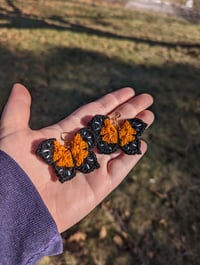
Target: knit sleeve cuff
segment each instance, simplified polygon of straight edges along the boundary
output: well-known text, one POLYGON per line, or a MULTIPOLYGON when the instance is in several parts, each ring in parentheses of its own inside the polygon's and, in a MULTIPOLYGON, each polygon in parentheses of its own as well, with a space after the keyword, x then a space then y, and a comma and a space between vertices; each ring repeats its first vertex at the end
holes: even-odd
POLYGON ((58 255, 58 254, 62 253, 62 240, 54 221, 38 192, 29 178, 19 165, 9 156, 4 152, 0 150, 0 236, 1 240, 0 249, 1 264, 18 264, 22 265, 27 264, 34 264, 40 260, 44 256, 58 255))

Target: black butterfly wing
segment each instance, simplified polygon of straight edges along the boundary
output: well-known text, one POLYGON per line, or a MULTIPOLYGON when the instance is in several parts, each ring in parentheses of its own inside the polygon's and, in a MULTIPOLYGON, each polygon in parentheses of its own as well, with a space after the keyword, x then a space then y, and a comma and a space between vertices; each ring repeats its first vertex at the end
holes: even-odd
POLYGON ((134 128, 136 130, 137 134, 136 136, 138 137, 142 135, 147 126, 147 124, 140 119, 136 118, 132 118, 134 119, 128 119, 129 122, 133 129, 134 128))
POLYGON ((99 141, 97 144, 98 153, 103 154, 110 154, 114 152, 118 149, 118 144, 112 144, 108 143, 105 141, 99 141))
POLYGON ((36 154, 44 161, 48 164, 52 164, 53 162, 53 157, 54 145, 54 141, 57 139, 53 138, 52 138, 45 140, 40 143, 36 151, 36 154))
POLYGON ((95 135, 90 128, 82 128, 77 132, 80 133, 81 136, 84 141, 87 142, 88 146, 89 151, 90 150, 93 149, 96 145, 96 137, 95 135))
POLYGON ((121 148, 126 154, 130 155, 141 154, 141 151, 140 146, 141 148, 141 143, 139 139, 135 139, 137 140, 132 141, 127 144, 123 146, 121 146, 121 148))
POLYGON ((104 154, 110 154, 114 152, 118 149, 118 143, 109 143, 105 141, 103 141, 101 133, 102 128, 106 119, 109 119, 109 117, 105 115, 95 115, 92 119, 88 124, 88 125, 96 136, 97 145, 97 149, 99 153, 104 154))
POLYGON ((88 124, 88 126, 92 129, 93 133, 95 133, 98 138, 100 136, 100 132, 106 118, 107 120, 108 116, 102 115, 95 115, 88 124))
POLYGON ((63 183, 66 181, 67 181, 73 178, 74 176, 75 178, 76 172, 75 167, 61 167, 57 165, 56 164, 55 162, 53 165, 53 169, 60 182, 63 183))
POLYGON ((51 165, 56 175, 61 183, 62 183, 72 178, 76 175, 76 172, 74 167, 60 166, 58 166, 58 161, 54 161, 53 158, 53 157, 55 146, 54 144, 56 140, 55 138, 51 138, 46 140, 45 140, 40 143, 36 151, 36 154, 44 161, 48 164, 51 165))
MULTIPOLYGON (((81 157, 81 152, 83 151, 84 154, 87 153, 87 155, 83 161, 82 161, 81 165, 77 166, 78 162, 76 165, 76 169, 77 169, 83 173, 89 173, 96 169, 100 167, 95 154, 92 150, 96 145, 96 137, 91 128, 82 128, 76 133, 79 134, 81 136, 81 140, 78 137, 78 140, 75 145, 75 149, 79 145, 79 141, 81 141, 85 142, 88 145, 83 145, 85 146, 84 149, 80 150, 82 149, 79 150, 80 157, 76 155, 77 153, 75 152, 75 155, 74 160, 75 158, 75 163, 77 162, 76 159, 81 157)), ((72 152, 73 154, 73 149, 72 152)))
POLYGON ((132 118, 134 119, 128 119, 128 121, 130 125, 135 131, 134 138, 135 138, 134 140, 127 143, 126 145, 122 146, 121 147, 121 148, 125 153, 130 155, 141 154, 141 144, 140 137, 144 131, 147 126, 148 125, 141 120, 137 118, 132 118))
POLYGON ((98 169, 100 166, 97 160, 95 153, 92 151, 90 151, 88 155, 84 161, 81 166, 77 167, 77 169, 83 173, 89 173, 96 169, 98 169))

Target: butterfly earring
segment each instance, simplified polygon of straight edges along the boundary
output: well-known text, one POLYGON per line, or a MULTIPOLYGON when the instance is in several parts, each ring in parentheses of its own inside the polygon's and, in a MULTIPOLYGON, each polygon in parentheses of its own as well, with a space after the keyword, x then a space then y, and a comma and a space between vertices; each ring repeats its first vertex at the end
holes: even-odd
POLYGON ((76 175, 76 169, 83 173, 89 173, 96 169, 100 167, 95 154, 92 150, 96 146, 96 141, 94 135, 89 128, 82 128, 76 133, 71 141, 67 141, 64 132, 61 136, 61 138, 64 142, 64 146, 58 141, 54 138, 52 138, 42 141, 37 148, 36 153, 40 158, 48 164, 52 166, 54 172, 58 178, 61 183, 71 179, 76 175))
POLYGON ((141 147, 140 137, 144 131, 147 125, 141 120, 137 118, 128 119, 124 120, 122 124, 119 125, 119 120, 120 114, 116 113, 113 119, 108 116, 104 115, 98 115, 94 116, 90 122, 88 123, 88 127, 90 127, 96 136, 97 140, 97 148, 99 153, 104 154, 110 154, 114 152, 119 148, 127 154, 133 155, 136 154, 141 154, 140 145, 141 147))

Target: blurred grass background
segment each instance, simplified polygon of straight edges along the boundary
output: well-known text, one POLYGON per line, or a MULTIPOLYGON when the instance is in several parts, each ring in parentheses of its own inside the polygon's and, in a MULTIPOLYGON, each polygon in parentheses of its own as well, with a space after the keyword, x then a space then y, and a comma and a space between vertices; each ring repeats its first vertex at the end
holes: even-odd
POLYGON ((156 120, 153 126, 146 132, 144 137, 149 146, 147 154, 125 180, 108 198, 83 220, 63 234, 64 253, 56 257, 45 257, 40 264, 99 265, 167 265, 171 264, 182 265, 198 265, 200 256, 200 176, 199 163, 200 129, 199 125, 200 103, 200 26, 185 20, 130 10, 114 5, 91 4, 87 1, 41 0, 0 0, 0 110, 3 107, 13 83, 21 82, 28 87, 32 95, 32 113, 30 125, 35 129, 54 123, 70 113, 79 106, 121 87, 128 86, 134 87, 137 93, 148 92, 154 96, 155 102, 152 108, 156 115, 156 120))

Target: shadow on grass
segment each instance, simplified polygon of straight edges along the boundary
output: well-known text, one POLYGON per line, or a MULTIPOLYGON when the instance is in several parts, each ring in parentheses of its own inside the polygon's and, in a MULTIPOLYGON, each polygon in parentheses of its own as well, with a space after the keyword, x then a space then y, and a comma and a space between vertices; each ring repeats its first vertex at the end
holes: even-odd
MULTIPOLYGON (((31 16, 23 13, 18 6, 13 3, 9 0, 7 0, 7 5, 12 8, 12 11, 8 10, 5 8, 0 7, 0 20, 6 20, 6 22, 0 23, 0 28, 31 29, 46 29, 65 30, 77 33, 85 33, 89 35, 95 35, 101 37, 122 40, 133 41, 136 43, 142 43, 147 44, 151 46, 159 46, 171 48, 175 48, 178 46, 182 48, 200 48, 200 43, 191 43, 178 41, 176 42, 161 41, 149 39, 134 37, 136 36, 125 36, 107 31, 100 30, 91 28, 87 26, 70 22, 68 18, 63 19, 63 16, 52 16, 45 18, 32 15, 31 16)), ((93 19, 99 22, 98 18, 93 19)), ((122 19, 121 17, 117 19, 122 19)), ((132 17, 129 19, 133 19, 132 17)))
POLYGON ((200 197, 199 188, 200 184, 199 173, 199 123, 197 115, 199 115, 199 100, 198 95, 200 79, 199 69, 189 65, 167 64, 161 67, 147 67, 143 65, 138 66, 126 63, 116 58, 111 58, 100 53, 88 51, 76 48, 65 48, 59 47, 51 49, 45 54, 18 53, 12 52, 4 47, 0 47, 1 69, 0 76, 1 82, 0 97, 2 106, 6 99, 12 82, 22 82, 29 88, 33 98, 31 126, 36 128, 56 122, 67 115, 76 108, 108 92, 124 86, 130 86, 135 88, 137 93, 148 92, 154 96, 155 102, 153 109, 156 114, 156 123, 146 134, 146 139, 149 143, 149 150, 143 162, 147 169, 138 167, 134 174, 140 175, 141 179, 137 182, 131 178, 126 181, 122 187, 123 190, 136 188, 136 192, 130 196, 131 206, 134 210, 140 207, 144 214, 140 212, 138 230, 148 218, 149 225, 140 233, 130 227, 132 222, 137 222, 137 213, 127 224, 130 235, 134 235, 136 255, 132 253, 128 247, 126 251, 130 252, 132 258, 131 262, 150 264, 169 264, 167 260, 176 261, 176 264, 191 264, 199 255, 200 208, 199 203, 200 197), (149 185, 149 179, 156 179, 155 186, 149 185), (161 260, 162 255, 167 261, 161 260))

